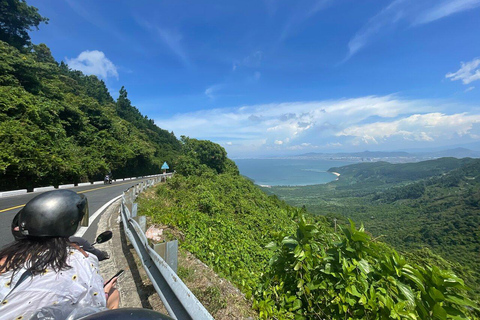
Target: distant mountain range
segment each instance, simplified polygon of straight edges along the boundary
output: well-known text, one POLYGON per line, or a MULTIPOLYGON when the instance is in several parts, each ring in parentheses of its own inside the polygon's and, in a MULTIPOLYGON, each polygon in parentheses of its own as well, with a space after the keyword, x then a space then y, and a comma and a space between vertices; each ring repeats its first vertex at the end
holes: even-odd
POLYGON ((439 151, 423 152, 415 152, 393 151, 386 152, 380 151, 369 151, 350 153, 309 153, 288 157, 286 158, 299 159, 344 160, 352 160, 369 162, 384 161, 397 163, 402 162, 414 162, 445 157, 464 158, 468 157, 473 158, 480 158, 480 151, 476 151, 461 147, 439 151))

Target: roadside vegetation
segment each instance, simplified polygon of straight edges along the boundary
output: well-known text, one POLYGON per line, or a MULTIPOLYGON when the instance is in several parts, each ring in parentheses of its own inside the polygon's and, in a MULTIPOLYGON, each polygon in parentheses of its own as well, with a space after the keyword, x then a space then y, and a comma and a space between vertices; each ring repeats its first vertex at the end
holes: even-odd
POLYGON ((238 286, 248 299, 252 300, 254 308, 262 319, 463 319, 478 317, 477 302, 467 297, 470 289, 454 272, 442 269, 433 262, 442 260, 430 252, 428 257, 408 258, 371 236, 362 226, 358 228, 352 221, 335 232, 326 217, 308 214, 306 210, 288 205, 274 195, 268 196, 249 180, 239 175, 235 166, 226 156, 221 147, 208 141, 183 138, 182 162, 177 165, 177 174, 165 184, 156 187, 156 196, 140 199, 140 213, 151 217, 153 222, 166 225, 178 232, 182 248, 192 253, 218 273, 238 286))

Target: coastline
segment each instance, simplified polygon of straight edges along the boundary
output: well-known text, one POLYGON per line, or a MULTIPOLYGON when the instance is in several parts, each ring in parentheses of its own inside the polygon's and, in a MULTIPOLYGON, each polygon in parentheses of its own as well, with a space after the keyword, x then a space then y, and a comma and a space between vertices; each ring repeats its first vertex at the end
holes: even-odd
POLYGON ((330 172, 333 174, 337 176, 336 181, 340 179, 339 178, 340 174, 336 172, 330 172))

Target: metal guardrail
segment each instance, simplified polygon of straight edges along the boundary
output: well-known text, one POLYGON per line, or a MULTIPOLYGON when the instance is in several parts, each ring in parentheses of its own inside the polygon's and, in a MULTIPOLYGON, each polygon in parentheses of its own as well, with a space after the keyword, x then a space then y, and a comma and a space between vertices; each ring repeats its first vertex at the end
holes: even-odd
POLYGON ((181 320, 186 319, 199 320, 214 319, 167 263, 150 247, 144 231, 139 224, 133 218, 132 214, 134 210, 134 202, 139 193, 150 187, 171 177, 174 174, 164 174, 153 177, 126 190, 122 195, 121 214, 125 232, 141 260, 147 274, 165 306, 170 316, 175 319, 181 320))

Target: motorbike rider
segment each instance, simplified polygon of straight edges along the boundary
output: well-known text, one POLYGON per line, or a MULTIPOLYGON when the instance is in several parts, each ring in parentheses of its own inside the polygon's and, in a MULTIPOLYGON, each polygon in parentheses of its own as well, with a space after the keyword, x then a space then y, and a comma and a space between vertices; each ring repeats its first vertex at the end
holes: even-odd
POLYGON ((93 306, 101 309, 112 308, 118 308, 119 300, 119 294, 113 287, 115 281, 110 282, 104 289, 103 280, 99 273, 98 259, 95 255, 87 253, 75 243, 71 243, 68 238, 74 234, 80 225, 88 227, 88 202, 84 194, 78 194, 70 190, 56 190, 41 194, 29 201, 15 216, 12 223, 12 232, 16 240, 0 250, 0 314, 2 319, 29 319, 36 310, 48 306, 65 306, 67 314, 76 309, 81 309, 85 306, 93 306))

